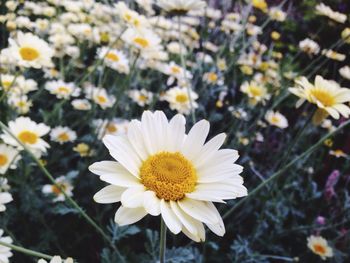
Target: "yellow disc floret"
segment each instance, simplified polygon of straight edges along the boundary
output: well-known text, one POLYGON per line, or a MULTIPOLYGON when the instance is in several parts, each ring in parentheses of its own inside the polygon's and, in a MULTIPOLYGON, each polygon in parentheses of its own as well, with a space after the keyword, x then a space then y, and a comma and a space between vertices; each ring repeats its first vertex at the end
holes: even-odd
POLYGON ((197 179, 196 171, 192 163, 179 152, 172 153, 170 152, 160 152, 150 157, 142 163, 140 170, 140 176, 142 184, 148 189, 155 192, 157 197, 167 201, 171 200, 175 201, 180 200, 185 197, 185 194, 194 191, 197 179))
POLYGON ((8 163, 8 159, 6 155, 0 154, 0 167, 6 165, 8 163))
POLYGON ((34 133, 30 131, 22 131, 22 132, 18 134, 18 139, 23 143, 31 144, 35 144, 37 142, 38 138, 37 134, 34 133))
POLYGON ((38 58, 39 57, 39 53, 36 49, 29 47, 24 47, 20 48, 19 52, 23 60, 32 61, 38 58))

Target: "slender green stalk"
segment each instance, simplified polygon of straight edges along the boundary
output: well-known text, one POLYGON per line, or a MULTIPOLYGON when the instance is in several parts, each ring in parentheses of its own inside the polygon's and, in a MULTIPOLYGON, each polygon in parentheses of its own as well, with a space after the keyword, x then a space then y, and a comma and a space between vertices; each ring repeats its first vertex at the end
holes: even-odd
POLYGON ((15 251, 32 256, 40 258, 42 258, 50 260, 53 258, 52 256, 45 254, 32 250, 28 249, 18 246, 4 242, 0 241, 0 245, 6 247, 10 248, 15 251))
POLYGON ((165 263, 166 257, 165 258, 166 246, 166 236, 167 228, 164 221, 162 217, 161 218, 160 235, 160 250, 159 259, 160 263, 165 263))
POLYGON ((115 246, 113 242, 108 236, 85 212, 70 196, 68 196, 64 189, 59 185, 56 182, 54 178, 50 173, 40 161, 25 144, 24 144, 10 131, 4 123, 0 121, 0 128, 2 129, 17 141, 30 156, 37 164, 46 177, 50 180, 52 184, 60 190, 65 197, 65 198, 79 213, 85 220, 99 232, 106 241, 108 241, 111 246, 118 254, 120 258, 124 261, 118 250, 115 246))
POLYGON ((300 160, 304 159, 305 158, 312 153, 322 145, 325 140, 332 136, 336 133, 343 129, 350 124, 350 119, 342 124, 337 128, 334 131, 330 132, 324 136, 317 142, 302 154, 298 156, 291 161, 282 168, 276 172, 266 180, 260 184, 253 190, 250 192, 248 196, 244 198, 239 201, 229 210, 225 213, 223 217, 224 219, 230 216, 237 208, 257 194, 260 190, 264 188, 264 186, 273 181, 281 175, 287 170, 300 160))
POLYGON ((179 35, 180 49, 180 53, 181 65, 183 69, 183 74, 184 80, 186 84, 187 92, 189 100, 190 107, 192 120, 194 124, 196 121, 196 119, 193 104, 193 100, 191 94, 191 88, 189 84, 189 82, 187 78, 187 73, 185 59, 183 51, 183 45, 184 45, 182 37, 181 24, 181 16, 178 16, 178 27, 179 35))

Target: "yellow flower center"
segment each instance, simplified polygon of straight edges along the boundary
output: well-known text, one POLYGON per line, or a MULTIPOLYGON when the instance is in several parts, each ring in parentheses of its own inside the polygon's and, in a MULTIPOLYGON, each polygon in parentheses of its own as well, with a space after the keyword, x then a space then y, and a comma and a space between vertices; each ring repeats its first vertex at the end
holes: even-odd
POLYGON ((0 154, 0 167, 5 166, 6 165, 8 161, 8 157, 6 155, 2 154, 0 154))
POLYGON ((328 92, 324 90, 320 89, 314 89, 310 90, 312 97, 313 97, 318 101, 322 103, 325 107, 331 106, 335 104, 335 99, 333 95, 328 92))
POLYGON ((260 97, 262 94, 262 90, 259 86, 251 85, 249 88, 250 92, 253 96, 254 97, 260 97))
POLYGON ((277 116, 272 116, 270 120, 272 122, 270 123, 277 124, 278 124, 280 120, 277 116))
POLYGON ((63 86, 62 86, 58 88, 58 92, 64 94, 68 94, 69 93, 69 89, 67 87, 63 86))
POLYGON ((139 101, 144 102, 146 102, 148 99, 148 97, 142 94, 140 95, 139 96, 139 101))
POLYGON ((323 246, 319 244, 315 244, 313 247, 315 252, 318 254, 323 255, 326 253, 326 248, 323 246))
POLYGON ((118 129, 117 128, 115 124, 111 123, 107 125, 106 129, 108 133, 113 133, 117 132, 118 129))
POLYGON ((155 192, 157 197, 167 201, 171 200, 176 201, 184 198, 185 194, 194 191, 197 179, 196 171, 192 163, 188 160, 179 152, 172 153, 168 152, 160 152, 150 157, 142 163, 140 170, 140 176, 142 184, 148 189, 155 192))
POLYGON ((40 54, 37 50, 31 47, 23 47, 21 48, 20 48, 19 52, 23 60, 32 61, 38 58, 40 54))
POLYGON ((37 142, 38 138, 37 134, 34 133, 30 131, 21 131, 23 132, 19 133, 18 138, 21 142, 27 144, 25 143, 30 144, 35 144, 37 142))
POLYGON ((180 68, 176 66, 172 66, 171 69, 172 73, 175 74, 179 74, 181 70, 180 69, 180 68))
POLYGON ((9 81, 3 80, 2 83, 3 88, 7 91, 10 86, 11 86, 13 81, 9 81))
POLYGON ((120 60, 119 56, 111 52, 109 52, 106 56, 106 58, 115 62, 118 62, 120 60))
POLYGON ((52 192, 56 195, 58 195, 62 193, 61 188, 64 192, 66 190, 67 186, 65 184, 61 183, 57 183, 57 187, 56 185, 52 185, 52 192))
POLYGON ((107 101, 106 97, 100 95, 98 96, 97 97, 97 101, 102 104, 106 103, 107 101))
POLYGON ((58 137, 59 141, 64 142, 70 141, 69 140, 69 135, 65 132, 64 132, 58 135, 58 137))
POLYGON ((180 103, 184 103, 188 101, 188 98, 186 94, 178 94, 176 97, 176 101, 180 103))
POLYGON ((218 78, 217 74, 216 74, 212 72, 208 74, 208 80, 212 82, 216 82, 218 78))
POLYGON ((142 47, 143 48, 145 48, 149 46, 149 43, 147 39, 141 37, 137 37, 133 39, 134 43, 142 47))

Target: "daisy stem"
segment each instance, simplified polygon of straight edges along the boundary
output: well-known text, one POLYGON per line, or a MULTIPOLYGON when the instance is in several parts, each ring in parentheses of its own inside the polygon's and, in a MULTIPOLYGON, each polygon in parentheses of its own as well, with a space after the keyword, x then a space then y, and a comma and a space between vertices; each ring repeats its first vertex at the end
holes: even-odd
POLYGON ((166 245, 166 236, 167 228, 165 223, 162 217, 161 218, 160 235, 160 253, 159 258, 160 263, 165 263, 165 259, 166 245))
POLYGON ((186 64, 184 55, 183 50, 183 45, 184 45, 182 36, 181 25, 181 16, 178 16, 178 27, 179 35, 180 49, 180 53, 181 65, 183 69, 183 75, 185 83, 186 83, 187 93, 189 100, 190 107, 193 124, 196 123, 196 119, 193 105, 193 101, 191 95, 191 88, 188 81, 187 76, 186 64))
POLYGON ((328 133, 324 136, 317 142, 307 150, 303 153, 295 158, 268 178, 268 179, 261 183, 254 189, 249 193, 247 197, 242 199, 239 201, 230 209, 224 214, 223 219, 225 219, 229 217, 236 209, 255 195, 262 189, 265 188, 263 187, 272 181, 273 181, 281 175, 287 170, 300 160, 305 160, 305 158, 319 148, 323 143, 327 139, 343 129, 350 124, 350 119, 342 124, 337 128, 335 130, 328 133))
POLYGON ((42 258, 50 260, 53 258, 52 256, 45 254, 32 250, 28 249, 18 246, 4 242, 0 241, 0 245, 6 247, 10 248, 15 251, 32 256, 40 258, 42 258))
POLYGON ((54 178, 51 174, 40 161, 25 144, 24 144, 10 131, 4 123, 0 121, 0 128, 7 133, 16 140, 37 164, 44 174, 51 182, 56 187, 60 190, 65 197, 65 198, 79 213, 85 220, 99 232, 106 241, 108 241, 111 246, 116 252, 122 261, 125 262, 124 259, 117 248, 115 246, 113 242, 108 236, 96 223, 93 219, 89 217, 81 207, 69 196, 67 194, 63 188, 58 184, 56 182, 54 178))

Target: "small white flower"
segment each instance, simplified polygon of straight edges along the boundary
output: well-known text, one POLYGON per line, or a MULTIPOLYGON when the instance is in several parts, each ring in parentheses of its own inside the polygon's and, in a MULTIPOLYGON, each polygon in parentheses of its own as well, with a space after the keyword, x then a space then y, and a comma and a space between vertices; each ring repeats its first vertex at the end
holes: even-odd
POLYGON ((68 258, 64 260, 59 256, 54 256, 49 262, 43 259, 39 259, 37 263, 72 263, 74 262, 72 258, 68 258))
POLYGON ((333 256, 333 250, 328 244, 327 240, 320 236, 316 236, 312 235, 311 236, 307 238, 307 245, 312 252, 320 256, 322 260, 326 260, 326 258, 334 257, 333 256))
POLYGON ((86 99, 76 99, 71 102, 71 103, 74 108, 74 109, 79 110, 86 111, 91 109, 91 103, 86 99))
POLYGON ((189 98, 188 89, 185 87, 173 87, 166 91, 165 94, 160 98, 163 100, 167 101, 170 105, 170 109, 175 110, 182 114, 190 114, 191 110, 191 100, 193 109, 199 108, 198 107, 198 105, 196 101, 198 98, 198 94, 191 90, 190 91, 190 96, 189 98))
POLYGON ((55 179, 56 185, 54 185, 48 184, 43 186, 42 191, 44 194, 48 195, 50 194, 54 196, 53 202, 65 201, 65 197, 61 189, 69 196, 73 196, 72 192, 74 188, 71 182, 71 179, 66 177, 67 176, 61 176, 55 179), (59 187, 56 186, 57 184, 59 187))
POLYGON ((49 91, 51 94, 56 95, 57 98, 62 99, 67 99, 71 97, 75 97, 79 96, 80 92, 80 88, 77 87, 73 84, 75 83, 67 83, 61 80, 56 80, 58 81, 50 81, 45 84, 45 89, 49 91))
MULTIPOLYGON (((9 259, 13 255, 10 248, 3 246, 0 245, 0 262, 3 263, 8 263, 10 262, 9 259)), ((12 244, 13 241, 11 237, 5 237, 3 236, 4 232, 1 228, 0 230, 0 241, 5 243, 12 244)))
POLYGON ((278 112, 268 111, 265 116, 266 121, 271 125, 278 127, 282 129, 284 129, 288 127, 288 120, 282 114, 278 112))
POLYGON ((58 126, 58 127, 53 128, 50 134, 51 138, 51 140, 59 143, 62 144, 75 141, 77 137, 76 132, 67 127, 58 126))
POLYGON ((4 144, 0 144, 0 174, 5 174, 10 167, 10 169, 14 169, 16 168, 16 164, 19 158, 19 154, 18 150, 10 146, 8 146, 4 144))

